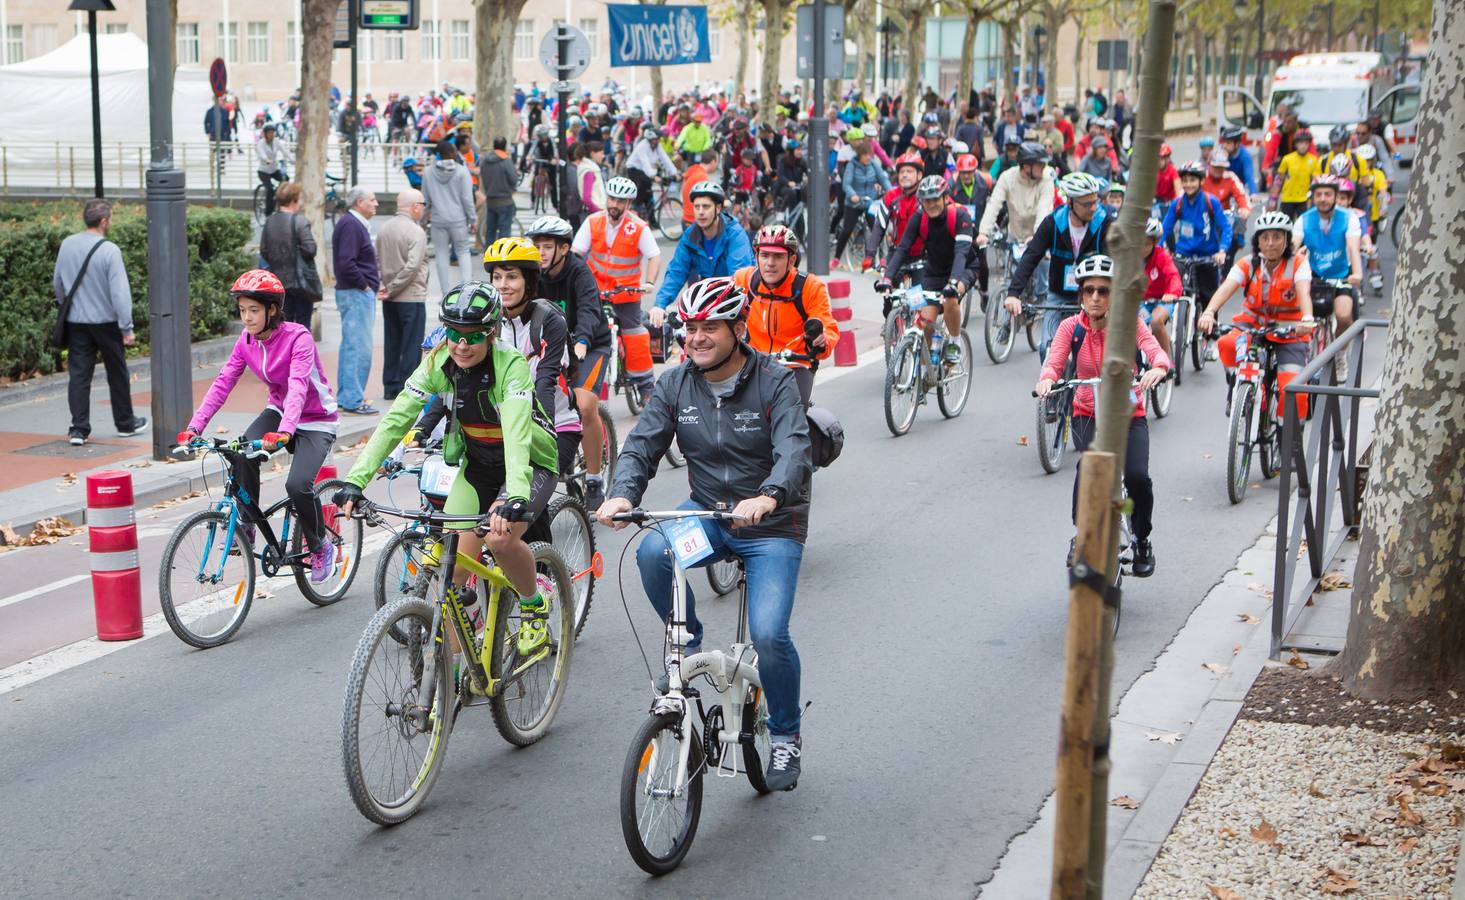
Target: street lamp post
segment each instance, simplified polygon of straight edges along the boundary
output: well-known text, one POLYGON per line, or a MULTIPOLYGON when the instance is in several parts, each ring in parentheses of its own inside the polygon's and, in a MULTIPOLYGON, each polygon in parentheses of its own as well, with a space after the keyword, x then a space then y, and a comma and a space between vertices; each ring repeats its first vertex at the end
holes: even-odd
POLYGON ((1044 92, 1039 89, 1040 82, 1040 62, 1042 58, 1042 40, 1048 33, 1045 27, 1040 24, 1033 29, 1034 43, 1033 76, 1032 84, 1039 93, 1044 92))
POLYGON ((102 146, 100 108, 97 13, 116 11, 112 0, 72 0, 67 10, 87 13, 90 47, 90 77, 93 135, 94 179, 95 198, 104 197, 102 163, 102 146))
POLYGON ((888 89, 888 82, 891 77, 891 56, 892 42, 896 35, 900 34, 900 28, 891 18, 886 17, 877 28, 880 38, 880 52, 882 63, 881 67, 880 88, 881 92, 888 89))

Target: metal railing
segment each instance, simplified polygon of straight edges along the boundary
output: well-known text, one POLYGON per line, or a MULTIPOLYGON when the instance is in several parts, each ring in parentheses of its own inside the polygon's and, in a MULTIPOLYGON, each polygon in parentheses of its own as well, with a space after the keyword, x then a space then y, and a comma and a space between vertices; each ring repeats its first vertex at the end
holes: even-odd
MULTIPOLYGON (((0 195, 29 195, 52 192, 90 193, 92 178, 92 145, 88 143, 0 141, 0 195)), ((248 196, 259 182, 253 144, 242 142, 214 142, 201 141, 174 144, 174 161, 185 172, 190 196, 248 196)), ((417 143, 397 144, 366 142, 359 145, 359 182, 380 192, 396 193, 409 185, 400 163, 409 156, 428 162, 428 147, 417 143)), ((103 143, 103 182, 109 194, 143 194, 151 146, 145 141, 103 143)), ((333 139, 327 146, 327 171, 342 178, 348 175, 350 147, 333 139)), ((295 144, 285 143, 288 173, 295 174, 295 144)))
POLYGON ((1303 368, 1283 393, 1284 409, 1270 648, 1271 658, 1279 659, 1287 636, 1346 540, 1358 533, 1360 525, 1362 481, 1360 477, 1359 412, 1363 398, 1379 398, 1380 390, 1362 387, 1364 338, 1368 328, 1388 328, 1386 319, 1366 318, 1355 322, 1303 368), (1307 394, 1314 410, 1311 427, 1305 436, 1297 409, 1297 396, 1307 394), (1338 385, 1334 360, 1342 354, 1348 363, 1346 383, 1338 385), (1298 586, 1295 578, 1299 561, 1305 552, 1309 577, 1298 586), (1333 532, 1334 513, 1341 513, 1342 527, 1333 532), (1296 480, 1296 506, 1294 510, 1292 484, 1296 480))

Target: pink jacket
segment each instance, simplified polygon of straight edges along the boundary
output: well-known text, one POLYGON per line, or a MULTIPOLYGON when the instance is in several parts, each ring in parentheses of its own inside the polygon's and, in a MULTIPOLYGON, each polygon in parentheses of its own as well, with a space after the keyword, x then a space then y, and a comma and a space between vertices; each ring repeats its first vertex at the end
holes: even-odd
MULTIPOLYGON (((1078 355, 1075 377, 1081 379, 1100 377, 1107 330, 1093 331, 1086 313, 1081 312, 1062 321, 1052 342, 1040 378, 1055 381, 1061 380, 1070 354, 1075 327, 1081 322, 1086 333, 1078 355)), ((1154 367, 1171 368, 1171 362, 1148 327, 1140 320, 1137 326, 1137 345, 1154 367)), ((1085 385, 1077 388, 1074 398, 1073 415, 1091 417, 1095 415, 1094 387, 1085 385)), ((1137 417, 1145 415, 1144 397, 1137 397, 1132 414, 1137 417)))
POLYGON ((221 407, 246 368, 262 381, 268 388, 268 408, 281 413, 279 431, 293 434, 300 430, 335 432, 338 418, 336 400, 324 373, 317 349, 309 329, 301 325, 287 322, 277 326, 267 340, 260 342, 246 331, 241 335, 189 424, 189 430, 201 433, 221 407))

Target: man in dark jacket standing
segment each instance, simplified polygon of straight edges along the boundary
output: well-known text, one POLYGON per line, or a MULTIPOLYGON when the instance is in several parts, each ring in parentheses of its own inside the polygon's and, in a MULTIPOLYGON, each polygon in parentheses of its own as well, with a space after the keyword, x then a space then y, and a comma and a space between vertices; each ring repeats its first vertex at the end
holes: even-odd
POLYGON ((380 278, 377 257, 373 244, 369 223, 379 204, 373 191, 358 185, 347 194, 348 211, 338 217, 332 237, 336 284, 336 302, 341 318, 341 342, 338 359, 338 402, 342 412, 358 415, 375 415, 379 411, 367 404, 364 393, 372 365, 373 331, 380 278))
POLYGON ((485 198, 481 239, 485 247, 499 239, 512 235, 516 207, 513 194, 518 182, 518 172, 507 151, 507 140, 503 137, 495 137, 493 143, 493 151, 482 160, 479 175, 479 182, 485 198))
MULTIPOLYGON (((603 524, 625 527, 611 516, 631 510, 641 499, 650 478, 674 438, 686 458, 692 497, 681 508, 729 511, 744 521, 729 523, 693 519, 711 552, 692 564, 703 565, 736 554, 746 567, 749 629, 768 703, 772 746, 765 780, 772 791, 795 788, 801 769, 799 686, 801 662, 788 630, 810 509, 806 487, 811 470, 808 425, 793 372, 745 344, 747 297, 731 279, 709 279, 690 290, 679 303, 679 315, 686 323, 688 361, 662 375, 637 425, 623 443, 609 497, 596 513, 603 524)), ((660 531, 651 531, 638 549, 637 561, 646 594, 664 621, 671 615, 674 571, 670 544, 660 531)), ((690 587, 686 593, 687 654, 700 650, 703 634, 690 587)))
POLYGON ((107 376, 114 423, 120 436, 131 436, 143 432, 148 420, 134 415, 124 348, 135 344, 130 287, 120 248, 105 238, 111 224, 111 203, 100 198, 87 201, 83 210, 84 231, 69 236, 61 243, 53 274, 53 290, 59 304, 70 293, 72 301, 66 318, 69 382, 68 396, 71 416, 69 443, 74 446, 84 445, 91 431, 89 411, 91 385, 98 354, 102 357, 107 376))

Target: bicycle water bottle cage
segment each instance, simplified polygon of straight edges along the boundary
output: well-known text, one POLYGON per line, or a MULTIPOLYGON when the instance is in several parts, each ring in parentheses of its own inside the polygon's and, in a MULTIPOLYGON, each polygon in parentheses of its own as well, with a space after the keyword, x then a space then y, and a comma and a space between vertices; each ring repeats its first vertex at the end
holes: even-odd
POLYGON ((1109 585, 1103 572, 1080 558, 1069 570, 1070 588, 1082 584, 1101 596, 1105 605, 1117 609, 1120 601, 1121 589, 1116 585, 1109 585))

